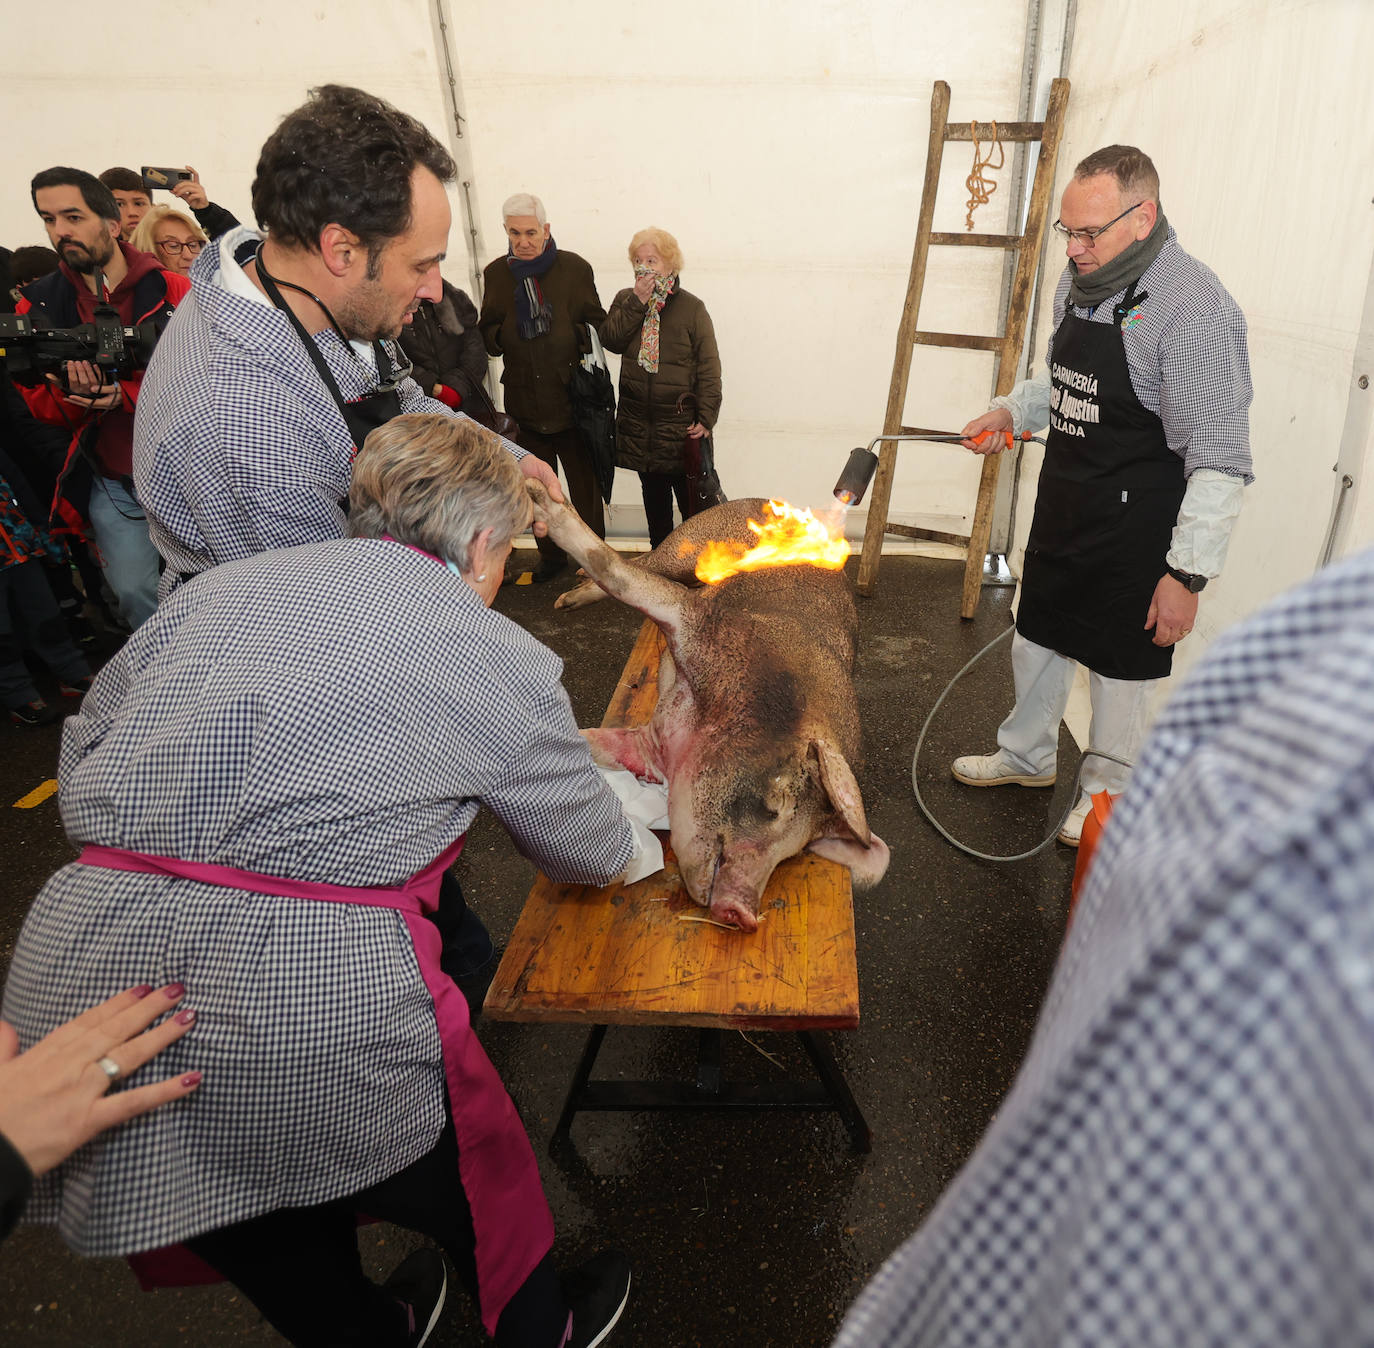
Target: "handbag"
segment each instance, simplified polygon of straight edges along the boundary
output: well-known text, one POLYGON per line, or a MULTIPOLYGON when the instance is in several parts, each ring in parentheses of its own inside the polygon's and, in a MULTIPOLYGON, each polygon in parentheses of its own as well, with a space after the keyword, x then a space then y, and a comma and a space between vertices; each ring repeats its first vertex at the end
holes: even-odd
POLYGON ((591 350, 573 367, 568 388, 574 423, 592 460, 603 501, 610 504, 616 469, 615 392, 601 342, 594 326, 586 324, 591 350))
POLYGON ((498 410, 481 382, 473 381, 470 386, 469 395, 464 397, 460 410, 470 418, 508 441, 518 444, 520 429, 518 422, 506 412, 498 410))
MULTIPOLYGON (((724 491, 715 467, 713 438, 709 432, 701 437, 684 436, 683 457, 687 488, 688 507, 684 514, 684 519, 726 502, 728 498, 724 491)), ((689 409, 695 421, 696 401, 694 394, 684 393, 678 399, 676 410, 680 415, 689 409)))

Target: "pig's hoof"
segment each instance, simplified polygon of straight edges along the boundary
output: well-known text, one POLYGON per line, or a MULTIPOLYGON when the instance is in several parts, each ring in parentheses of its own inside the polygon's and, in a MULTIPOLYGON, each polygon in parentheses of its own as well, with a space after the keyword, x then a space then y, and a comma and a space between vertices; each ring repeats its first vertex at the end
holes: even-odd
POLYGON ((600 587, 590 580, 584 582, 561 594, 555 600, 554 607, 560 609, 572 609, 579 608, 605 597, 600 587))

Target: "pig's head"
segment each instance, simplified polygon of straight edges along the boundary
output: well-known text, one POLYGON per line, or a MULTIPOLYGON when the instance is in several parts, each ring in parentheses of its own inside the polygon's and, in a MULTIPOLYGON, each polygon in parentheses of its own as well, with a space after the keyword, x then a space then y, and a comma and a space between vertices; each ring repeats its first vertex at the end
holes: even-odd
POLYGON ((845 838, 860 850, 872 842, 856 780, 841 751, 827 738, 802 738, 783 743, 748 745, 733 739, 705 750, 694 766, 673 784, 670 807, 673 840, 684 882, 692 898, 717 921, 750 932, 756 931, 762 894, 777 864, 801 852, 817 837, 845 838))

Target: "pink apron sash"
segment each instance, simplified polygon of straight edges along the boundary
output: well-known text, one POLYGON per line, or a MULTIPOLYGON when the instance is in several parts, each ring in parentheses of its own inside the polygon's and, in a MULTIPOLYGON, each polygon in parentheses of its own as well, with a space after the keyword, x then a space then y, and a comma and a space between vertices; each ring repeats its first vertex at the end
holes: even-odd
POLYGON ((96 845, 86 845, 78 859, 84 865, 174 877, 266 895, 390 908, 401 913, 410 932, 421 974, 434 1003, 459 1154, 460 1178, 472 1212, 481 1313, 485 1329, 493 1336, 502 1310, 553 1244, 553 1223, 528 1137, 505 1088, 471 1029, 466 1000, 440 966, 441 938, 437 928, 424 916, 437 908, 441 877, 462 850, 462 837, 430 865, 398 887, 353 887, 275 877, 213 864, 189 862, 96 845))

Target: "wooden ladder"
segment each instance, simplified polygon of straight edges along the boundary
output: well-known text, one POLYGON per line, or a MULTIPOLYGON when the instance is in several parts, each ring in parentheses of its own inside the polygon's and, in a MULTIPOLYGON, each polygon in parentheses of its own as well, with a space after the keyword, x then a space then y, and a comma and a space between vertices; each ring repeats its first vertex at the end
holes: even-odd
MULTIPOLYGON (((1014 386, 1024 339, 1037 260, 1040 254, 1070 83, 1061 77, 1052 81, 1044 122, 997 123, 995 134, 1004 142, 1040 142, 1040 151, 1023 235, 931 232, 945 142, 973 140, 972 124, 947 122, 951 88, 943 81, 935 81, 931 107, 931 127, 921 206, 908 286, 900 324, 883 430, 883 435, 934 433, 901 425, 915 345, 990 351, 997 356, 996 396, 1004 396, 1014 386), (930 245, 996 248, 1018 252, 1004 335, 988 336, 920 331, 917 326, 930 245)), ((915 538, 968 545, 960 615, 971 619, 979 601, 1002 454, 984 455, 971 534, 968 538, 889 522, 888 515, 897 447, 890 440, 880 446, 879 464, 871 496, 858 578, 858 593, 871 596, 875 586, 884 535, 893 533, 915 538)), ((980 143, 994 140, 994 125, 980 122, 975 127, 980 143)))

